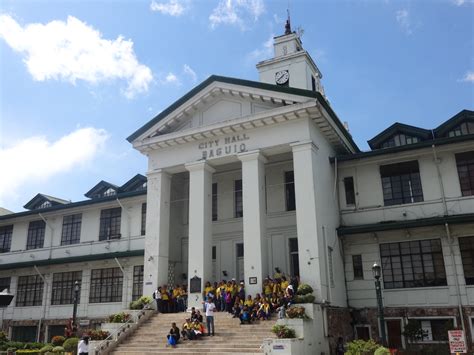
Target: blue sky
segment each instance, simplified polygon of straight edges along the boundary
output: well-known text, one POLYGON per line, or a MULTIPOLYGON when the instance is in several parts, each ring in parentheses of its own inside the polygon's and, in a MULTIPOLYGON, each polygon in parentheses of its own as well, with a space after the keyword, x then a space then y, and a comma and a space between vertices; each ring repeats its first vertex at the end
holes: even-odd
MULTIPOLYGON (((146 173, 146 158, 133 150, 125 138, 212 73, 258 81, 255 63, 272 57, 271 37, 282 34, 288 1, 250 0, 58 1, 1 1, 0 16, 0 206, 16 212, 38 192, 76 201, 84 199, 83 194, 102 179, 120 185, 137 173, 146 173)), ((291 16, 293 28, 304 28, 303 45, 310 53, 322 72, 325 91, 334 109, 341 119, 349 123, 351 133, 361 149, 368 150, 366 141, 396 121, 432 129, 463 109, 474 109, 474 5, 472 0, 392 1, 362 0, 358 1, 318 0, 297 1, 291 0, 291 16)))

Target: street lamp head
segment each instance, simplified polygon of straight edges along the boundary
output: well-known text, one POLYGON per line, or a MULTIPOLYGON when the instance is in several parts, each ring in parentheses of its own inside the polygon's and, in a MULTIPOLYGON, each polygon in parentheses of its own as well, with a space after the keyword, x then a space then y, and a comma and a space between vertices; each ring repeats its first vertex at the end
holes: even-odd
POLYGON ((74 287, 75 292, 79 292, 79 283, 80 282, 76 281, 75 280, 74 287))
POLYGON ((373 265, 372 269, 374 277, 377 280, 379 280, 381 276, 381 267, 376 261, 373 265))

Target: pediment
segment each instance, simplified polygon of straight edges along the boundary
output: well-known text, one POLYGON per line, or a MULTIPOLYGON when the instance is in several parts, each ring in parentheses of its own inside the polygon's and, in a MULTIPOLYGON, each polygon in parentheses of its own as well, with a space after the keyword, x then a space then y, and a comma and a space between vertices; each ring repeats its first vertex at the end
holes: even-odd
POLYGON ((272 85, 257 83, 259 85, 241 85, 254 82, 245 81, 231 82, 226 78, 215 78, 211 77, 177 101, 128 138, 131 142, 137 140, 142 141, 154 137, 187 130, 194 129, 234 120, 286 106, 307 101, 311 98, 299 94, 297 90, 293 93, 289 90, 275 90, 272 85))

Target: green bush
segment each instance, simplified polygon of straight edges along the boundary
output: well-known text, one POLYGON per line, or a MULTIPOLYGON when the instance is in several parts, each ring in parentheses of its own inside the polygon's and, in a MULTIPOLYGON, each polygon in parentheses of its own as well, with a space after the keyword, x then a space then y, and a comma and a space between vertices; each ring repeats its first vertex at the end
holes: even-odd
POLYGON ((303 303, 314 303, 315 300, 315 296, 311 294, 308 294, 304 295, 296 295, 294 299, 294 303, 300 304, 303 303))
POLYGON ((382 346, 381 346, 375 350, 374 355, 390 355, 390 353, 389 349, 386 348, 382 346))
POLYGON ((279 325, 277 324, 272 327, 272 332, 275 333, 278 338, 296 338, 295 330, 285 325, 279 325))
POLYGON ((8 340, 7 335, 5 332, 1 331, 0 332, 0 341, 1 343, 8 342, 9 338, 8 340))
POLYGON ((297 295, 301 295, 302 296, 313 293, 313 290, 311 286, 307 284, 300 284, 298 287, 297 291, 297 295))
POLYGON ((61 346, 57 346, 53 348, 52 352, 55 353, 64 353, 65 351, 65 349, 61 346))
POLYGON ((79 338, 75 337, 73 337, 65 340, 65 341, 63 344, 65 351, 70 352, 74 352, 77 350, 77 346, 79 341, 79 338))
POLYGON ((119 313, 118 313, 110 315, 108 319, 110 323, 126 323, 129 319, 130 321, 131 316, 129 313, 121 312, 119 313))
POLYGON ((15 354, 22 355, 20 354, 37 355, 41 355, 40 350, 36 349, 19 349, 21 350, 17 350, 15 354))
POLYGON ((152 298, 148 296, 143 296, 136 300, 131 302, 129 308, 133 310, 140 310, 144 308, 144 307, 152 302, 152 298))
POLYGON ((53 346, 49 344, 47 345, 46 345, 40 349, 40 354, 46 354, 44 353, 51 352, 53 350, 53 346))
POLYGON ((373 340, 371 339, 367 341, 366 341, 359 339, 348 343, 346 347, 347 349, 345 353, 345 355, 373 355, 376 350, 382 346, 378 344, 373 340))
POLYGON ((293 306, 286 310, 286 316, 291 319, 295 318, 304 319, 309 319, 305 312, 305 307, 293 306))
POLYGON ((24 349, 41 349, 45 344, 37 342, 31 342, 29 343, 24 343, 23 348, 24 349))
POLYGON ((65 340, 65 337, 63 336, 61 336, 57 335, 59 336, 54 336, 51 341, 52 345, 55 346, 62 346, 65 340))

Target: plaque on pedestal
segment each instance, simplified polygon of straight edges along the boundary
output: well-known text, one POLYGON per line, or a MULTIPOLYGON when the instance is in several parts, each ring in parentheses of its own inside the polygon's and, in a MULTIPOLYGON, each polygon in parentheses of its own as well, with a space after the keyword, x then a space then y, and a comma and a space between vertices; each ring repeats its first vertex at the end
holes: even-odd
POLYGON ((194 276, 194 277, 190 279, 190 293, 201 293, 201 278, 194 276))

